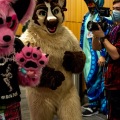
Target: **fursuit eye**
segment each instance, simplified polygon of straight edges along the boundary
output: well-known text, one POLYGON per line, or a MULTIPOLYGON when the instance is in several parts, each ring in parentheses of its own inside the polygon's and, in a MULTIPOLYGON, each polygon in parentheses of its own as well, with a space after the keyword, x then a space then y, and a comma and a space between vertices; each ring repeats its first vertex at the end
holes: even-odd
POLYGON ((59 13, 59 10, 57 9, 56 8, 53 12, 55 15, 59 13))
POLYGON ((44 16, 46 16, 46 11, 43 10, 39 12, 39 15, 44 16))

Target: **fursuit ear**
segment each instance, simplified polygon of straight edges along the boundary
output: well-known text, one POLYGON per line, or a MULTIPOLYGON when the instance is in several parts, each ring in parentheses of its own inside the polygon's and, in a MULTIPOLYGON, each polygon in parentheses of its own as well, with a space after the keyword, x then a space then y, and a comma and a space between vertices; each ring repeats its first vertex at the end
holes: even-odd
POLYGON ((15 0, 15 3, 12 3, 12 6, 16 13, 18 18, 19 22, 23 24, 30 19, 30 18, 33 14, 36 2, 34 1, 36 0, 15 0))
POLYGON ((67 11, 66 4, 66 0, 58 0, 58 4, 62 7, 63 11, 67 11))

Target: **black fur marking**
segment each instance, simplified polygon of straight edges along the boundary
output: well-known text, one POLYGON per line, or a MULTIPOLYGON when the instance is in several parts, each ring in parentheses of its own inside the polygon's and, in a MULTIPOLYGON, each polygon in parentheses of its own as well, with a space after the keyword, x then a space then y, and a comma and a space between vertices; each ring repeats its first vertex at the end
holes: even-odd
POLYGON ((24 17, 25 13, 26 13, 30 3, 30 0, 16 0, 16 2, 11 4, 13 5, 12 6, 16 13, 19 21, 24 17))
POLYGON ((0 24, 3 24, 4 23, 2 18, 0 18, 0 24))
POLYGON ((12 20, 12 16, 11 18, 10 16, 6 18, 6 22, 10 22, 12 20))
POLYGON ((43 4, 44 2, 44 0, 37 0, 37 6, 39 4, 43 4))
POLYGON ((38 21, 37 22, 38 18, 36 14, 36 13, 35 11, 32 18, 34 21, 34 23, 40 26, 39 22, 38 21))
POLYGON ((40 25, 38 21, 38 16, 36 14, 37 10, 42 9, 46 11, 48 11, 48 9, 45 4, 41 3, 43 4, 38 4, 35 9, 32 19, 34 20, 34 24, 35 23, 40 26, 40 25))
POLYGON ((33 67, 33 68, 37 68, 38 67, 36 63, 32 61, 28 61, 25 65, 26 68, 33 67))
POLYGON ((59 22, 59 18, 58 20, 57 16, 53 11, 53 10, 55 7, 59 7, 61 10, 62 11, 58 11, 62 13, 63 20, 64 22, 64 11, 66 10, 65 6, 66 8, 66 0, 64 1, 63 6, 62 8, 58 3, 58 0, 38 0, 36 6, 32 19, 34 20, 34 23, 40 26, 40 23, 38 21, 39 18, 38 17, 36 14, 37 10, 42 9, 44 9, 47 13, 48 11, 48 9, 46 5, 45 6, 45 2, 46 2, 50 3, 51 7, 51 11, 54 16, 55 18, 56 16, 56 19, 52 19, 48 21, 47 18, 47 16, 46 16, 43 24, 45 25, 50 33, 54 33, 56 30, 59 22))
POLYGON ((66 0, 64 0, 64 4, 62 8, 64 10, 62 11, 67 11, 66 4, 66 0))
POLYGON ((58 3, 58 0, 52 0, 52 2, 58 3))
POLYGON ((27 52, 26 55, 26 56, 30 56, 31 54, 31 52, 27 52))
POLYGON ((20 62, 24 62, 25 61, 23 57, 22 59, 21 57, 20 62))

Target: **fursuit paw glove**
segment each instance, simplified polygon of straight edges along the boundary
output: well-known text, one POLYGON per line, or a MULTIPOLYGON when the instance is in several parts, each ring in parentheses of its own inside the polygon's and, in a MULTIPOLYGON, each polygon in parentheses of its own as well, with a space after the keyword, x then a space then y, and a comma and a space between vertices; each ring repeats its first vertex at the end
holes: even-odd
POLYGON ((65 78, 62 72, 58 71, 54 71, 56 70, 53 68, 48 67, 44 67, 43 70, 41 78, 41 83, 40 81, 39 87, 47 87, 53 90, 57 89, 57 87, 59 87, 62 83, 63 80, 64 82, 65 78))
POLYGON ((40 85, 40 79, 42 72, 43 67, 45 67, 48 62, 49 58, 47 57, 49 56, 43 53, 42 52, 40 48, 34 47, 27 45, 29 46, 26 46, 22 49, 20 53, 16 53, 15 58, 16 61, 19 67, 18 76, 19 80, 19 84, 23 86, 31 86, 33 87, 38 85, 39 83, 40 85))
POLYGON ((84 53, 81 51, 77 52, 73 52, 67 51, 64 53, 63 62, 63 68, 64 66, 65 70, 70 71, 73 73, 81 73, 84 67, 85 62, 86 58, 84 53))

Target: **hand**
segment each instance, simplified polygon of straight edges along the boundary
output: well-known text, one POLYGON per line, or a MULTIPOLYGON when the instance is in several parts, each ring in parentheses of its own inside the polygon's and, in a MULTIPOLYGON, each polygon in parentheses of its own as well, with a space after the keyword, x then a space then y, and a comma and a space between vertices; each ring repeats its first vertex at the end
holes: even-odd
POLYGON ((105 37, 105 35, 100 25, 98 23, 98 26, 99 30, 96 30, 92 31, 93 36, 101 38, 101 37, 105 37))
POLYGON ((105 63, 105 58, 102 56, 100 56, 98 60, 98 64, 99 66, 103 66, 105 63))
POLYGON ((65 70, 70 71, 73 73, 79 73, 83 71, 81 70, 83 70, 86 58, 85 53, 84 55, 83 51, 77 51, 75 52, 67 51, 64 53, 63 62, 62 64, 65 69, 65 70))
POLYGON ((55 71, 55 70, 56 69, 52 68, 45 66, 47 67, 43 68, 42 76, 41 77, 41 81, 39 85, 37 86, 40 87, 44 87, 49 88, 53 90, 56 90, 60 85, 61 87, 62 82, 66 79, 65 78, 63 73, 59 71, 55 71))
POLYGON ((45 67, 49 60, 48 55, 43 53, 41 49, 38 47, 26 46, 18 53, 16 53, 15 58, 16 61, 18 65, 18 76, 19 80, 18 80, 20 85, 25 86, 37 86, 40 82, 40 78, 42 73, 42 69, 45 67))

